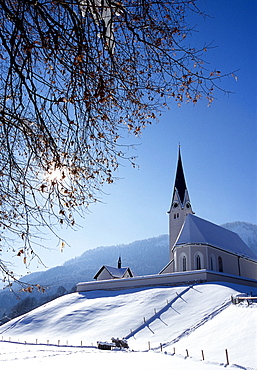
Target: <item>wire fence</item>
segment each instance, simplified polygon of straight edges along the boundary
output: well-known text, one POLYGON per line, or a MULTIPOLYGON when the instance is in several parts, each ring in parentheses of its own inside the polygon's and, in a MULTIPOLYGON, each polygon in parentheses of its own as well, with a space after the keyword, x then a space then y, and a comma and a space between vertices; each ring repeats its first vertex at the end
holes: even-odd
MULTIPOLYGON (((2 336, 0 342, 6 342, 15 344, 32 345, 39 345, 59 347, 82 348, 90 348, 95 349, 100 348, 92 343, 88 346, 82 339, 75 344, 70 341, 65 339, 49 340, 40 340, 36 338, 34 341, 30 340, 23 341, 9 337, 6 338, 2 336)), ((190 355, 190 349, 185 349, 184 353, 177 353, 176 348, 177 347, 173 347, 173 351, 171 352, 164 351, 165 345, 161 343, 157 348, 155 347, 152 348, 150 340, 148 341, 147 346, 145 350, 142 351, 148 350, 149 351, 151 350, 163 352, 167 354, 174 355, 184 356, 185 358, 189 358, 189 357, 193 359, 205 361, 206 359, 204 350, 201 350, 199 354, 199 358, 194 357, 190 355)), ((228 349, 224 349, 224 365, 230 365, 228 349)), ((134 352, 138 352, 139 350, 136 351, 132 350, 134 352)))

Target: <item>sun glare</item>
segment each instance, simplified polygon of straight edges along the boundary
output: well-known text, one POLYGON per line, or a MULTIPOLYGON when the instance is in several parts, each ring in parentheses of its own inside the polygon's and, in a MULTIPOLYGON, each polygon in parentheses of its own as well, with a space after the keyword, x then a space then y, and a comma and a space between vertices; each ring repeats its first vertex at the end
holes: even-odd
POLYGON ((66 176, 66 169, 60 168, 54 168, 56 169, 52 169, 47 172, 45 177, 46 177, 47 180, 53 182, 51 181, 55 181, 59 182, 63 180, 66 176))

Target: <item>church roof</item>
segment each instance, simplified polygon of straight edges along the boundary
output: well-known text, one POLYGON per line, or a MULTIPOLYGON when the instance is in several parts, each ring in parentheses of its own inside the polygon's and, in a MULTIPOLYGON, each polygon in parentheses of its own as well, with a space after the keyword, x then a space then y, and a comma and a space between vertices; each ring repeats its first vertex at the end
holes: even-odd
POLYGON ((132 277, 133 275, 129 267, 124 267, 118 268, 110 266, 105 265, 104 264, 96 274, 94 277, 94 279, 98 279, 97 278, 101 272, 105 269, 108 271, 113 278, 123 278, 123 277, 128 270, 130 276, 132 277))
POLYGON ((185 221, 183 225, 179 236, 174 247, 185 244, 198 244, 210 245, 214 247, 218 248, 231 253, 257 260, 257 256, 243 241, 237 234, 233 232, 215 224, 191 214, 188 214, 185 221))
POLYGON ((180 147, 179 149, 179 153, 178 158, 177 169, 176 173, 174 189, 173 197, 174 199, 175 189, 178 192, 180 199, 182 205, 184 201, 185 192, 187 188, 186 185, 182 163, 182 161, 180 151, 180 147))

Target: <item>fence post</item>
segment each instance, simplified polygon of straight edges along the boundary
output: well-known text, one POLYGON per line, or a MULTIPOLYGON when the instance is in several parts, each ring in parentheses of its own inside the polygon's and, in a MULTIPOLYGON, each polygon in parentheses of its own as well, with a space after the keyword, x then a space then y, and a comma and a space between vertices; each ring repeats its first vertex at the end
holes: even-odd
POLYGON ((186 357, 189 357, 189 353, 187 348, 186 351, 186 357))
POLYGON ((151 349, 150 345, 150 341, 148 341, 148 349, 150 350, 151 349))
POLYGON ((204 355, 204 351, 202 350, 201 349, 202 357, 203 362, 205 360, 204 355))
POLYGON ((173 347, 173 355, 175 355, 175 347, 173 347))
POLYGON ((162 353, 162 348, 163 350, 162 346, 162 343, 160 343, 160 349, 162 353))
POLYGON ((226 360, 227 361, 226 365, 229 365, 228 350, 226 349, 225 348, 226 360))

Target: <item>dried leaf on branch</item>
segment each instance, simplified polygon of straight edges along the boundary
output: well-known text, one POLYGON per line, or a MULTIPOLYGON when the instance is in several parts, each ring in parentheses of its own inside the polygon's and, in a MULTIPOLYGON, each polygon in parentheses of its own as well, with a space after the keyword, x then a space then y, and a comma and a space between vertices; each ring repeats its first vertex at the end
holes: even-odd
MULTIPOLYGON (((202 55, 208 48, 205 44, 201 50, 193 49, 187 41, 192 30, 185 20, 191 12, 203 17, 194 0, 141 1, 123 0, 51 0, 1 0, 0 5, 0 174, 1 178, 0 197, 0 219, 1 249, 12 243, 8 238, 17 236, 24 245, 16 250, 16 255, 24 254, 24 263, 27 264, 29 255, 36 256, 37 237, 46 226, 54 232, 54 224, 75 226, 74 213, 85 211, 90 204, 97 201, 103 184, 111 184, 115 179, 115 171, 126 154, 126 147, 121 139, 125 130, 136 136, 157 117, 158 111, 167 105, 167 101, 172 98, 180 105, 184 102, 195 102, 206 96, 210 104, 213 99, 212 91, 221 77, 221 71, 206 71, 202 55)), ((11 271, 4 264, 0 264, 3 273, 11 275, 11 271)), ((128 158, 134 167, 134 158, 128 158)))

